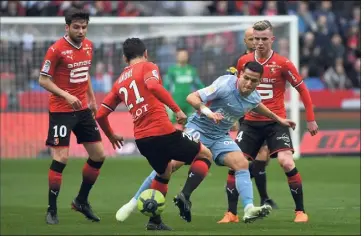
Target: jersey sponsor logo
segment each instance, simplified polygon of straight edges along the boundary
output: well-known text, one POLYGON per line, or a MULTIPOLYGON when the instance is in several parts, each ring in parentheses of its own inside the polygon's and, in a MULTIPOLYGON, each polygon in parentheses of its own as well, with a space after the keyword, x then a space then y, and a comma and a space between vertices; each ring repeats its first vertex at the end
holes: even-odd
MULTIPOLYGON (((261 83, 268 83, 272 84, 276 82, 278 80, 275 78, 262 78, 261 81, 261 83)), ((260 85, 257 86, 260 87, 260 85)))
POLYGON ((76 62, 72 64, 68 64, 68 67, 69 69, 82 66, 86 66, 91 65, 91 60, 84 60, 86 61, 76 62))
POLYGON ((42 72, 48 73, 50 69, 51 63, 49 60, 45 60, 44 64, 42 68, 42 72))

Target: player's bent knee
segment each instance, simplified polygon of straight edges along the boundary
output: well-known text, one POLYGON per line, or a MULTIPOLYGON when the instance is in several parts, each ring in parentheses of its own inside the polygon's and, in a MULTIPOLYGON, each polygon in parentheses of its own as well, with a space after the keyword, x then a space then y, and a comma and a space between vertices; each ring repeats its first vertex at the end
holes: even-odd
POLYGON ((164 179, 169 180, 171 176, 173 167, 172 162, 169 162, 169 163, 164 172, 165 173, 160 173, 157 175, 164 179))
POLYGON ((288 150, 286 151, 282 151, 278 152, 278 153, 277 157, 280 164, 286 173, 292 170, 295 166, 295 164, 293 158, 292 151, 288 150))
POLYGON ((238 152, 232 152, 229 154, 227 154, 224 160, 225 164, 226 165, 230 168, 236 171, 238 170, 247 169, 248 169, 249 165, 249 163, 248 161, 243 154, 244 153, 238 152))
POLYGON ((257 154, 256 160, 265 161, 267 161, 268 163, 269 157, 269 150, 267 146, 265 145, 266 146, 262 146, 259 151, 258 156, 257 154))
POLYGON ((68 159, 68 152, 69 148, 67 147, 52 147, 51 150, 53 160, 55 160, 61 163, 66 164, 68 159))
POLYGON ((171 161, 172 167, 172 173, 176 171, 186 163, 179 161, 173 160, 171 161))
POLYGON ((88 153, 91 160, 98 162, 102 162, 104 161, 106 157, 104 152, 104 148, 101 142, 97 142, 93 143, 85 143, 84 146, 88 153))
POLYGON ((201 148, 199 153, 198 154, 196 158, 200 158, 209 159, 207 160, 212 161, 212 154, 210 150, 205 146, 201 144, 201 148))

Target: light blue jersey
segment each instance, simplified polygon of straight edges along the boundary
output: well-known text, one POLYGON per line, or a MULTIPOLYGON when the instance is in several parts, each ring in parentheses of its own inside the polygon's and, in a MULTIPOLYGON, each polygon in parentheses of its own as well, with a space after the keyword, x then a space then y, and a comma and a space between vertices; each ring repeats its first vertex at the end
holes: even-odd
MULTIPOLYGON (((223 114, 224 118, 218 125, 204 115, 197 112, 190 116, 186 125, 185 132, 195 138, 200 140, 205 146, 211 150, 214 160, 217 165, 224 165, 225 154, 236 151, 240 151, 239 147, 230 136, 229 132, 234 123, 237 121, 249 111, 257 107, 261 100, 260 96, 257 91, 253 91, 248 97, 241 96, 237 87, 237 77, 233 75, 226 75, 220 77, 216 80, 210 86, 200 90, 198 92, 203 102, 209 107, 211 111, 223 114)), ((253 206, 253 190, 249 170, 247 169, 235 170, 236 183, 236 187, 244 209, 249 208, 253 206)), ((154 170, 143 183, 134 197, 136 201, 140 194, 149 187, 157 174, 154 170)))
POLYGON ((202 100, 205 104, 213 112, 220 112, 225 118, 217 124, 199 111, 190 116, 186 125, 186 132, 195 138, 198 139, 207 147, 212 151, 213 157, 217 165, 223 165, 223 158, 226 153, 234 151, 241 151, 237 144, 233 141, 229 134, 230 129, 234 124, 238 120, 251 110, 257 107, 261 101, 259 93, 255 90, 249 95, 245 97, 241 95, 237 86, 237 77, 233 75, 225 75, 220 77, 209 86, 198 91, 199 94, 202 100))

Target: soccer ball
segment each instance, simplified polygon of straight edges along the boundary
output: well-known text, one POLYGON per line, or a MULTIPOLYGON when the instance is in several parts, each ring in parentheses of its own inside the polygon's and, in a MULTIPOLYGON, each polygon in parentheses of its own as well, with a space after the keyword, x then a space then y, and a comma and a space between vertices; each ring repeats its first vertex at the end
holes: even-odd
POLYGON ((143 214, 150 217, 156 216, 161 214, 165 208, 165 198, 163 194, 160 191, 152 189, 147 189, 140 194, 137 205, 138 206, 138 210, 143 214))

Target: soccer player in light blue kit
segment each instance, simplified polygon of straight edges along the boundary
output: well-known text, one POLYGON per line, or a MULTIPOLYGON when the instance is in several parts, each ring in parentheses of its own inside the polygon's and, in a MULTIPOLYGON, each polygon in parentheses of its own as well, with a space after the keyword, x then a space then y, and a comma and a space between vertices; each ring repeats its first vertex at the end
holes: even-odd
MULTIPOLYGON (((256 62, 252 61, 247 63, 238 78, 234 75, 225 75, 220 77, 207 87, 190 94, 187 98, 187 102, 193 106, 197 111, 193 115, 189 117, 188 122, 185 127, 185 133, 193 139, 198 139, 212 151, 214 161, 217 165, 229 167, 235 171, 236 185, 244 210, 243 222, 251 222, 259 218, 267 216, 270 212, 272 208, 268 204, 256 208, 253 204, 253 189, 248 168, 249 164, 238 146, 229 135, 230 128, 246 113, 252 110, 263 115, 273 119, 284 126, 295 128, 295 124, 293 121, 279 117, 261 103, 261 99, 259 93, 254 89, 259 85, 263 70, 263 66, 256 62)), ((146 179, 131 201, 130 201, 117 211, 116 218, 119 221, 124 221, 136 207, 137 199, 142 192, 150 187, 151 182, 156 174, 154 170, 146 179)), ((181 167, 184 163, 177 161, 172 161, 174 171, 181 167)), ((184 198, 189 201, 189 197, 181 197, 184 198)), ((188 175, 196 175, 192 173, 188 175)), ((185 208, 191 208, 191 204, 190 206, 185 208)))

